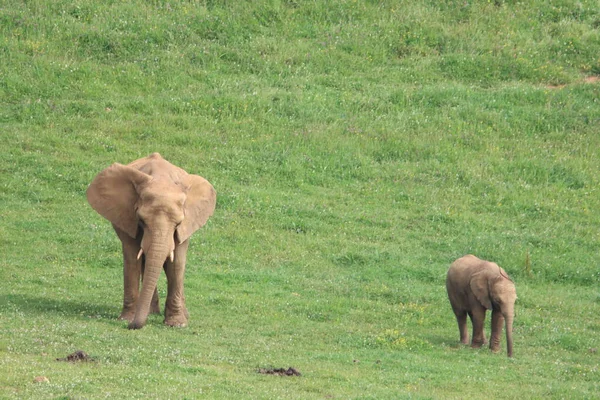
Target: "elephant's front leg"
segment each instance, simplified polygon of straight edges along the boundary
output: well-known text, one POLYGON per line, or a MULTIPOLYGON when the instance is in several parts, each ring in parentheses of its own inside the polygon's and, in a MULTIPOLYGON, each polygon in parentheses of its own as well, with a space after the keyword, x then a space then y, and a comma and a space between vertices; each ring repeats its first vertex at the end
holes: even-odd
POLYGON ((124 283, 123 302, 123 307, 119 319, 126 320, 131 322, 135 316, 136 304, 139 294, 139 287, 142 269, 142 259, 138 260, 134 249, 139 246, 138 241, 119 229, 113 226, 118 236, 122 243, 123 259, 123 279, 124 283))
POLYGON ((500 311, 501 310, 492 310, 492 331, 489 346, 492 352, 499 352, 500 350, 501 335, 503 327, 504 321, 504 317, 500 311))
POLYGON ((484 330, 484 326, 486 309, 482 307, 471 310, 470 315, 473 327, 473 331, 472 338, 471 347, 475 348, 479 348, 486 342, 484 330))
POLYGON ((177 245, 174 252, 174 262, 168 260, 165 267, 168 282, 167 293, 167 297, 165 307, 165 324, 171 326, 183 327, 187 325, 189 315, 185 305, 184 286, 184 277, 187 252, 190 241, 186 241, 181 244, 177 245))

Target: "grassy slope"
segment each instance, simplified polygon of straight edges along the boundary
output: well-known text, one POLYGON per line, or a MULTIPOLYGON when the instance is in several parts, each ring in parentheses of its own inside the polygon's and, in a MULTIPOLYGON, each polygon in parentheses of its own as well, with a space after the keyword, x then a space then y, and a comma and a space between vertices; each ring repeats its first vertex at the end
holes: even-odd
POLYGON ((191 3, 181 2, 5 2, 0 9, 0 133, 4 147, 0 155, 0 247, 5 255, 0 264, 0 396, 30 398, 154 397, 159 398, 404 398, 592 398, 598 391, 598 321, 600 269, 598 258, 600 128, 599 85, 585 80, 600 73, 600 14, 594 2, 556 2, 432 2, 310 2, 298 1, 191 3), (192 243, 186 287, 192 320, 185 330, 166 329, 155 316, 142 331, 130 332, 118 321, 121 287, 119 245, 109 226, 86 204, 84 190, 97 172, 114 161, 127 162, 157 150, 174 163, 208 178, 220 192, 217 213, 192 243), (497 261, 516 279, 518 296, 514 359, 456 346, 458 335, 442 283, 449 262, 466 252, 497 261), (256 368, 291 366, 303 372, 302 378, 286 379, 256 374, 256 368), (95 363, 70 366, 53 360, 81 348, 97 359, 95 363), (48 376, 49 384, 31 383, 37 375, 48 376), (524 270, 529 253, 532 273, 524 270))

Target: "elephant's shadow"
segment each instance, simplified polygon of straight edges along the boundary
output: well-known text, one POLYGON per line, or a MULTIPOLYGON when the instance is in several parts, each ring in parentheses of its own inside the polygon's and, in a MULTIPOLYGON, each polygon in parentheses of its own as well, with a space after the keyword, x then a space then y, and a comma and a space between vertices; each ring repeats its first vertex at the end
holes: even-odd
POLYGON ((449 335, 447 336, 430 334, 428 335, 424 335, 423 338, 425 340, 429 343, 438 347, 442 347, 446 346, 451 347, 459 347, 459 342, 457 341, 456 343, 451 340, 453 338, 449 335))
POLYGON ((0 304, 5 305, 7 311, 13 310, 27 314, 53 314, 78 318, 116 319, 119 314, 118 308, 103 304, 88 302, 82 302, 70 299, 58 299, 40 296, 25 294, 4 294, 0 296, 0 304))

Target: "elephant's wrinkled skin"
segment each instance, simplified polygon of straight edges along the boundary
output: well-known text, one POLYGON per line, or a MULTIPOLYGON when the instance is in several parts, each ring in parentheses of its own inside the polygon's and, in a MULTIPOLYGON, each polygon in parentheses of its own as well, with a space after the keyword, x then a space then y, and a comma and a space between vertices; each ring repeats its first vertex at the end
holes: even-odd
POLYGON ((115 163, 98 174, 87 189, 87 198, 91 206, 100 214, 111 222, 122 244, 124 263, 124 293, 123 308, 120 318, 129 321, 129 329, 141 329, 146 322, 149 312, 160 313, 156 288, 160 271, 164 268, 168 282, 164 324, 172 326, 186 326, 189 315, 185 306, 184 288, 183 284, 187 251, 191 234, 204 225, 215 209, 216 193, 211 184, 202 177, 190 174, 164 160, 157 152, 127 165, 115 163), (140 278, 144 282, 140 291, 140 278))
POLYGON ((514 304, 517 297, 515 286, 504 270, 494 263, 480 259, 472 255, 467 255, 453 262, 447 274, 446 286, 450 302, 458 323, 461 344, 469 344, 469 339, 467 329, 467 314, 470 318, 473 326, 472 347, 481 347, 485 342, 484 326, 485 316, 488 309, 492 309, 492 332, 489 345, 491 350, 495 352, 499 352, 503 321, 506 325, 507 354, 511 358, 513 354, 513 344, 512 331, 514 315, 514 304))

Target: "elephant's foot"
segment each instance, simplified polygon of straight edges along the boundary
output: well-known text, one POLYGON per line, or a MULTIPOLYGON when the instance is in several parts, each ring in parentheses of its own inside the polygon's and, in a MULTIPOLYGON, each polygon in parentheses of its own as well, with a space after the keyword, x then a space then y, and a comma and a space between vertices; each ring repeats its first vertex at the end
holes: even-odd
POLYGON ((481 348, 484 344, 485 341, 477 341, 473 340, 471 344, 471 347, 474 348, 481 348))
POLYGON ((187 318, 183 315, 180 315, 176 316, 170 316, 165 318, 164 323, 166 325, 173 327, 186 327, 187 325, 187 318))
POLYGON ((490 340, 490 347, 489 345, 490 350, 494 353, 499 353, 501 350, 500 342, 496 342, 492 340, 491 342, 490 340))
POLYGON ((128 329, 133 330, 135 330, 143 328, 145 324, 145 322, 137 321, 133 320, 135 321, 131 321, 128 326, 128 329))
POLYGON ((134 318, 135 314, 135 309, 131 310, 126 310, 124 309, 118 318, 120 320, 124 320, 130 322, 132 322, 134 318))
POLYGON ((176 327, 186 327, 189 317, 189 313, 186 306, 184 302, 177 302, 167 299, 165 306, 165 316, 164 323, 169 326, 176 327))

